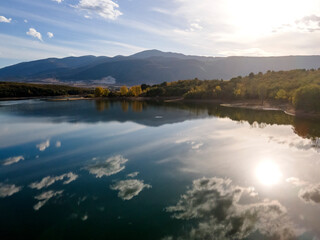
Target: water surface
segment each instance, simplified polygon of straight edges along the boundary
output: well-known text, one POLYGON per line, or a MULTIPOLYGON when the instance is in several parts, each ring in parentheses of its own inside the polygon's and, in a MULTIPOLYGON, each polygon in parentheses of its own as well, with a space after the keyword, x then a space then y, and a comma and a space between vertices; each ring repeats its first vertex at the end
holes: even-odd
POLYGON ((319 148, 320 125, 318 121, 298 119, 277 111, 257 111, 227 108, 211 104, 100 101, 75 101, 55 102, 30 100, 22 101, 0 102, 0 229, 1 239, 157 239, 161 240, 190 239, 318 239, 320 235, 320 181, 319 148))

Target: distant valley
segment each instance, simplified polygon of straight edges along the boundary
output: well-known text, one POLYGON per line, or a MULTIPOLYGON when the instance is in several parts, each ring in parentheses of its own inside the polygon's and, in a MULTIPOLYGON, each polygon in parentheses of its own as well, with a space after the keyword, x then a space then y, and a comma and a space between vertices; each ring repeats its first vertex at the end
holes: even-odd
POLYGON ((211 57, 191 56, 175 53, 162 52, 157 50, 148 50, 129 56, 101 57, 90 56, 59 58, 53 58, 21 63, 0 69, 0 81, 6 81, 60 83, 79 85, 134 85, 145 83, 149 85, 180 80, 197 78, 202 80, 221 79, 228 80, 234 77, 241 76, 245 76, 252 72, 256 73, 271 70, 276 71, 298 69, 318 69, 320 66, 320 56, 294 56, 272 57, 211 57))

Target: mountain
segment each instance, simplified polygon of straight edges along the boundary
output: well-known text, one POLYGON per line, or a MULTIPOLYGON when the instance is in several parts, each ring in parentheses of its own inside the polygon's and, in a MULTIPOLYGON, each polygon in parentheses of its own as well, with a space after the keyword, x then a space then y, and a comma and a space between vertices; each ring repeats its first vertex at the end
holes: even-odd
POLYGON ((233 77, 247 75, 251 72, 265 72, 269 70, 278 71, 283 70, 320 68, 320 56, 295 56, 273 57, 212 57, 190 56, 177 53, 163 52, 156 50, 147 50, 130 56, 102 57, 89 56, 75 57, 70 57, 59 59, 53 58, 21 63, 0 69, 0 80, 5 81, 21 81, 26 82, 30 81, 34 82, 52 79, 58 80, 62 82, 71 83, 99 84, 132 85, 144 83, 151 84, 180 80, 197 78, 202 79, 223 79, 228 80, 233 77))

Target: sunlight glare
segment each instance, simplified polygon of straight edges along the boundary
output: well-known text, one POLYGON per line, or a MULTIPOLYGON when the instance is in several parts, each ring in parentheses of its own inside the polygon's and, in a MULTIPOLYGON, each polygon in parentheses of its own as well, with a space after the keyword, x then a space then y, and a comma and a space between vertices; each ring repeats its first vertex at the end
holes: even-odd
POLYGON ((260 182, 265 185, 273 185, 279 182, 280 178, 282 177, 282 173, 280 171, 278 167, 274 162, 268 160, 260 163, 256 169, 256 175, 260 182))

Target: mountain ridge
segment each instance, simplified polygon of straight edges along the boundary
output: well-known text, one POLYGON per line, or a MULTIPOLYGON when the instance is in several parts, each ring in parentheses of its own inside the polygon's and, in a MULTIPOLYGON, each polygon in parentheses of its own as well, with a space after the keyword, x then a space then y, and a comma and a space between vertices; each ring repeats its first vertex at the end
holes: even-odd
POLYGON ((232 77, 245 76, 252 72, 256 73, 261 72, 300 69, 320 68, 320 56, 316 55, 306 56, 287 56, 255 57, 241 56, 219 57, 213 57, 186 55, 180 53, 164 52, 154 49, 144 51, 128 56, 119 56, 111 57, 90 55, 77 57, 55 58, 50 58, 20 63, 0 69, 0 80, 5 81, 36 82, 42 82, 49 79, 66 83, 100 84, 111 84, 120 85, 124 84, 128 85, 132 85, 145 83, 150 84, 196 78, 205 80, 218 79, 230 80, 232 77))

